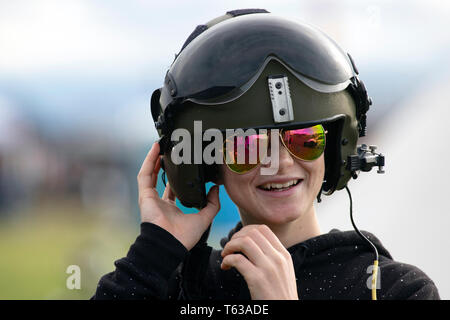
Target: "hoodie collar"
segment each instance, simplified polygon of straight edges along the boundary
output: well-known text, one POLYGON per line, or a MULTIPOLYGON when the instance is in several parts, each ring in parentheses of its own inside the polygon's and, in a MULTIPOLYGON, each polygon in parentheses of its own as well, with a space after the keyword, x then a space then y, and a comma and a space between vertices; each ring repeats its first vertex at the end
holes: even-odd
MULTIPOLYGON (((332 229, 330 232, 311 238, 287 248, 291 255, 296 257, 303 261, 307 257, 318 255, 323 252, 328 250, 349 247, 356 247, 360 246, 362 247, 366 246, 367 250, 371 250, 367 245, 367 244, 354 230, 348 231, 341 231, 337 229, 332 229)), ((371 233, 366 231, 361 231, 377 248, 380 255, 383 255, 391 259, 392 257, 385 247, 384 247, 379 239, 371 233)), ((235 227, 231 229, 227 237, 221 239, 220 244, 223 248, 233 235, 242 228, 242 223, 240 220, 235 227)))

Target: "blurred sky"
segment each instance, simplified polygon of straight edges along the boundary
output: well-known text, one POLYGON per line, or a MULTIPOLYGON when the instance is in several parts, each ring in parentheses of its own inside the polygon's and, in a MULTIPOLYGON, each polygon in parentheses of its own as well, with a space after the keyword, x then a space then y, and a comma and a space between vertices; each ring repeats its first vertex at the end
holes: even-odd
MULTIPOLYGON (((116 159, 117 166, 87 171, 80 183, 82 203, 95 205, 101 200, 110 201, 110 191, 120 195, 113 204, 117 211, 135 210, 129 224, 137 224, 135 175, 156 134, 149 110, 149 99, 153 90, 161 86, 166 71, 185 40, 198 24, 202 24, 230 10, 241 8, 264 8, 275 14, 315 25, 337 41, 343 49, 352 55, 374 103, 368 115, 368 137, 362 141, 379 145, 380 151, 386 154, 386 174, 382 176, 371 172, 351 183, 361 229, 373 231, 401 261, 418 265, 436 282, 443 298, 450 298, 450 280, 441 262, 450 263, 450 255, 445 246, 449 241, 446 231, 450 224, 447 214, 450 209, 447 198, 449 172, 445 162, 449 155, 447 148, 449 135, 444 120, 449 116, 450 68, 450 4, 445 1, 431 0, 387 1, 327 0, 304 1, 218 1, 78 0, 0 0, 0 154, 22 154, 25 148, 33 156, 32 164, 22 159, 17 170, 25 181, 38 181, 37 175, 48 161, 48 150, 57 150, 58 158, 71 159, 86 154, 105 160, 116 159), (46 148, 31 148, 39 142, 46 148)), ((333 227, 350 230, 347 199, 343 191, 327 198, 317 207, 324 233, 333 227)), ((215 242, 237 219, 236 209, 222 191, 224 213, 218 217, 217 231, 211 235, 215 242)), ((30 197, 29 208, 36 203, 30 197)))
POLYGON ((402 96, 401 90, 417 85, 422 76, 430 77, 442 68, 442 63, 449 54, 448 39, 445 35, 450 8, 444 1, 338 1, 280 1, 275 5, 270 1, 229 1, 222 3, 206 1, 175 1, 168 3, 164 1, 78 1, 21 0, 17 1, 1 1, 0 30, 1 57, 0 62, 0 87, 3 95, 29 117, 43 123, 44 130, 69 134, 74 129, 102 126, 136 141, 154 132, 149 129, 147 116, 148 98, 154 88, 160 86, 165 72, 184 41, 197 24, 206 22, 232 8, 261 6, 274 13, 316 25, 338 41, 343 48, 352 54, 373 95, 384 92, 377 97, 377 103, 389 102, 402 96), (130 121, 134 126, 127 126, 130 121))

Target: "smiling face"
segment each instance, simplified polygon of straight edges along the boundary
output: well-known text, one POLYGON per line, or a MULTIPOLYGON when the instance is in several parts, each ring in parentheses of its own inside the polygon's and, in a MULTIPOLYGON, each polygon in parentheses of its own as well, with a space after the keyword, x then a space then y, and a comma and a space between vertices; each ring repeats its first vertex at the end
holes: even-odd
MULTIPOLYGON (((265 224, 269 226, 275 226, 297 221, 302 217, 313 211, 313 202, 320 190, 323 181, 325 169, 323 153, 318 159, 311 161, 304 161, 294 158, 280 142, 278 173, 274 175, 261 175, 261 166, 245 174, 237 174, 228 169, 225 164, 221 166, 222 182, 232 201, 238 206, 243 224, 265 224)), ((265 165, 270 166, 270 163, 265 165)))

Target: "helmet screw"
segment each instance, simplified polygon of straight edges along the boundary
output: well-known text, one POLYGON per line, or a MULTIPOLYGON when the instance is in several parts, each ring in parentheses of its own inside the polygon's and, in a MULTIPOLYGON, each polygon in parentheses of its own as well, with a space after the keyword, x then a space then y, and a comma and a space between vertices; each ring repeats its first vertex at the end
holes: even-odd
POLYGON ((342 145, 347 145, 348 143, 348 139, 346 138, 345 137, 342 141, 342 145))
POLYGON ((283 108, 279 110, 279 113, 282 117, 284 115, 286 111, 285 110, 284 108, 283 108))
POLYGON ((277 82, 275 85, 276 89, 280 89, 282 87, 282 83, 281 82, 277 82))

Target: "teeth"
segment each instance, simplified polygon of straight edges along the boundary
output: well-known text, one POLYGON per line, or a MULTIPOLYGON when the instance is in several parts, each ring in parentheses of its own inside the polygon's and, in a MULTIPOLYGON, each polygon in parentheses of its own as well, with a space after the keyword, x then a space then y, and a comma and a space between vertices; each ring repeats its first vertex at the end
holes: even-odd
POLYGON ((262 188, 267 190, 274 189, 279 189, 286 188, 297 183, 300 180, 296 179, 287 182, 283 184, 273 183, 267 183, 263 185, 259 186, 262 188))

